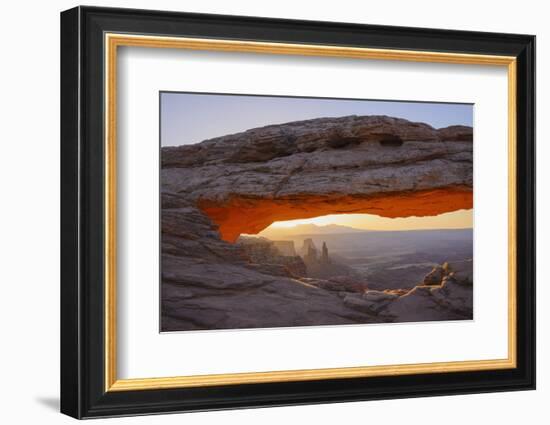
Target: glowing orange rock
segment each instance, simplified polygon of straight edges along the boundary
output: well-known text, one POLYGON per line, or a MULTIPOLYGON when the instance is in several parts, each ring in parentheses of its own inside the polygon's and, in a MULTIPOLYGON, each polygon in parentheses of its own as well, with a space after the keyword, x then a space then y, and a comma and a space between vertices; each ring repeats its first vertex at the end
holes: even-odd
POLYGON ((302 196, 294 196, 290 198, 271 199, 232 197, 227 201, 221 204, 214 201, 202 200, 198 202, 199 208, 211 218, 219 227, 219 231, 222 239, 229 242, 235 242, 241 233, 255 234, 261 231, 276 221, 281 221, 310 218, 332 214, 372 214, 391 218, 417 216, 433 216, 462 209, 470 209, 474 206, 471 187, 455 187, 451 188, 412 192, 393 192, 367 197, 344 195, 302 196))

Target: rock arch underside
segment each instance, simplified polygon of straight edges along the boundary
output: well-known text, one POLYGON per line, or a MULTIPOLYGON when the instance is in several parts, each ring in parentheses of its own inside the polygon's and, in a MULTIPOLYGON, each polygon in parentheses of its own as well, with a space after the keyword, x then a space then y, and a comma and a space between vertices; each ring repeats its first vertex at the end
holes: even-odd
POLYGON ((294 326, 455 319, 471 319, 471 264, 443 265, 436 273, 439 279, 422 282, 406 291, 368 290, 369 283, 317 279, 299 275, 287 264, 254 258, 243 244, 235 243, 240 234, 255 234, 277 221, 344 213, 367 213, 387 217, 430 216, 472 207, 472 127, 455 126, 435 130, 430 125, 384 116, 350 116, 339 118, 323 118, 268 126, 204 141, 196 144, 161 148, 161 173, 162 327, 164 331, 175 330, 294 326))

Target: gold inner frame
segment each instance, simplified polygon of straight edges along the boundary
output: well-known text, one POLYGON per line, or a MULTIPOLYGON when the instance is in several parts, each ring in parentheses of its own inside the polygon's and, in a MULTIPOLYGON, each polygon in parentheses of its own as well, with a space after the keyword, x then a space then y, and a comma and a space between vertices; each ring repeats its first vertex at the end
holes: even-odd
POLYGON ((105 51, 105 188, 105 346, 105 391, 120 391, 279 382, 362 377, 491 370, 515 368, 517 363, 516 352, 516 172, 516 57, 504 56, 347 47, 333 46, 190 38, 168 37, 106 33, 104 41, 105 51), (290 55, 317 56, 400 61, 502 66, 507 67, 508 77, 508 287, 508 358, 502 359, 370 366, 222 374, 122 379, 117 378, 116 365, 117 361, 116 288, 116 187, 117 59, 117 50, 119 46, 241 52, 290 55))

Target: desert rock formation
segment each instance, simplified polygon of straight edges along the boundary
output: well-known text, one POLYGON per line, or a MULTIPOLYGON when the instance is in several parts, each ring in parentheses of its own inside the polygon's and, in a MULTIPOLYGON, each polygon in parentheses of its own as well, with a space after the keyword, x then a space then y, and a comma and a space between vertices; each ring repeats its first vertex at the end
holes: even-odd
POLYGON ((340 276, 330 280, 297 277, 287 265, 252 260, 243 245, 234 243, 242 233, 254 234, 276 221, 338 213, 371 213, 391 217, 432 215, 472 207, 472 128, 459 126, 437 130, 425 124, 383 116, 325 118, 264 127, 205 141, 194 145, 162 148, 161 194, 162 258, 162 330, 179 330, 262 327, 380 322, 410 320, 440 320, 471 315, 466 307, 469 287, 448 273, 440 274, 441 282, 432 281, 406 294, 365 292, 365 285, 340 276), (430 316, 412 317, 407 303, 422 306, 432 305, 430 316))
POLYGON ((447 320, 471 319, 473 316, 472 261, 464 261, 435 267, 429 275, 430 285, 421 284, 406 292, 396 291, 367 291, 359 295, 355 294, 347 295, 344 301, 351 307, 361 311, 367 310, 377 314, 380 319, 385 317, 388 322, 396 321, 403 322, 433 320, 439 320, 443 317, 447 320), (435 281, 434 276, 439 276, 438 281, 435 281))
POLYGON ((162 148, 162 182, 164 190, 185 194, 187 198, 194 201, 219 227, 222 239, 232 242, 242 233, 256 234, 276 220, 287 220, 339 213, 372 213, 388 217, 420 216, 431 215, 472 207, 472 128, 455 126, 437 130, 426 124, 382 116, 351 116, 340 118, 324 118, 264 127, 205 141, 199 144, 162 148))

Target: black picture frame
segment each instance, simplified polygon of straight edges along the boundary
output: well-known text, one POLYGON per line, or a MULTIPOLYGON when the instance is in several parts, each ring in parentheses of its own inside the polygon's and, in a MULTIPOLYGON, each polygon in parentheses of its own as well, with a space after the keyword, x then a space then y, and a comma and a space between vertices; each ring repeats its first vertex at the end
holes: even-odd
POLYGON ((530 35, 488 33, 261 18, 91 7, 77 7, 61 13, 61 413, 81 418, 321 403, 535 389, 535 37, 530 35), (517 62, 517 368, 512 369, 288 382, 111 392, 105 392, 104 291, 104 148, 104 36, 106 32, 131 33, 287 43, 302 43, 338 46, 515 56, 517 62))

